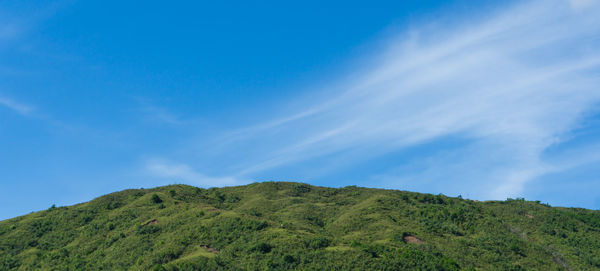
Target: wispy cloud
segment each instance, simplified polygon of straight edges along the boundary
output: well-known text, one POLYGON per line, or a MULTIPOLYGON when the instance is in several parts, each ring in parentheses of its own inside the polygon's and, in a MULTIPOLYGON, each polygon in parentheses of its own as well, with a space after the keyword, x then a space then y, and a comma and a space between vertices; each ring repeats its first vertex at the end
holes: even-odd
POLYGON ((209 187, 239 185, 245 183, 234 177, 210 177, 200 173, 195 170, 189 165, 182 163, 175 163, 163 160, 155 160, 146 161, 145 167, 146 173, 154 177, 168 179, 173 182, 183 182, 189 184, 200 186, 209 187))
POLYGON ((182 118, 181 116, 173 112, 167 108, 157 105, 155 101, 150 100, 152 99, 136 96, 132 96, 131 99, 137 103, 136 110, 143 114, 141 115, 145 121, 155 124, 180 125, 190 124, 194 121, 182 118))
MULTIPOLYGON (((545 149, 560 142, 577 124, 581 117, 600 101, 600 78, 598 72, 600 65, 600 22, 597 18, 600 8, 596 1, 534 1, 500 11, 489 19, 447 24, 425 30, 414 29, 409 37, 396 39, 390 42, 389 50, 379 56, 375 65, 365 67, 355 79, 340 83, 336 89, 345 89, 330 99, 306 104, 306 110, 236 132, 233 146, 238 149, 241 144, 253 157, 249 162, 238 161, 239 174, 243 176, 327 155, 342 153, 337 159, 367 159, 448 136, 458 136, 477 142, 462 162, 467 163, 482 160, 498 164, 493 169, 471 177, 488 179, 493 187, 488 187, 488 196, 499 198, 520 193, 528 181, 554 170, 552 166, 543 161, 542 154, 545 149)), ((444 161, 451 164, 460 161, 444 161)))
POLYGON ((180 125, 186 123, 186 122, 176 115, 161 107, 151 105, 147 105, 140 109, 146 116, 148 120, 154 123, 159 123, 173 125, 180 125))
POLYGON ((18 113, 22 115, 28 115, 33 112, 35 108, 32 106, 21 103, 9 98, 0 96, 0 106, 3 106, 18 113))

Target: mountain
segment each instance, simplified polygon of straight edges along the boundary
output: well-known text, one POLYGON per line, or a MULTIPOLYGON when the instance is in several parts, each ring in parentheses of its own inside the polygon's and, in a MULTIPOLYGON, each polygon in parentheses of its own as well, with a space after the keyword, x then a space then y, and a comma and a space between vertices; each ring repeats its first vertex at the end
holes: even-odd
POLYGON ((67 207, 57 207, 0 222, 0 270, 274 270, 287 269, 312 270, 600 270, 600 211, 554 207, 521 199, 482 202, 444 196, 350 186, 336 189, 289 182, 263 182, 243 186, 205 189, 184 185, 172 185, 149 189, 131 189, 102 196, 89 202, 67 207))

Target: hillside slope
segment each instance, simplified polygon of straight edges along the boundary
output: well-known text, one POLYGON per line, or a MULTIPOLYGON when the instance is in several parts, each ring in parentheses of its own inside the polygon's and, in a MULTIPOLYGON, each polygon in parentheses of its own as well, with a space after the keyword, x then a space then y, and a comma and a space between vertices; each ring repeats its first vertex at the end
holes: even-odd
POLYGON ((521 200, 482 202, 400 191, 349 187, 334 189, 287 182, 266 182, 235 187, 204 189, 183 185, 174 185, 148 189, 127 190, 111 194, 74 206, 53 208, 0 222, 0 270, 252 270, 292 269, 327 270, 399 270, 406 269, 429 270, 600 270, 600 212, 582 209, 559 208, 521 200))

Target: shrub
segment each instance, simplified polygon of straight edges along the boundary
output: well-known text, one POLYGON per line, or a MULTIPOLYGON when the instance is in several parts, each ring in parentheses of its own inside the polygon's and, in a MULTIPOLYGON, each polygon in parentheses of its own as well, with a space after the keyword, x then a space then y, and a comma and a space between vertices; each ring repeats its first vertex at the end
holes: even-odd
POLYGON ((227 195, 225 199, 225 202, 228 203, 235 203, 240 201, 240 198, 234 195, 227 195))
POLYGON ((311 191, 311 189, 308 185, 302 184, 295 184, 292 189, 293 194, 297 196, 301 195, 302 194, 307 193, 311 191))
POLYGON ((323 236, 318 236, 316 237, 311 239, 306 242, 305 243, 308 248, 313 249, 318 249, 328 247, 332 241, 327 238, 323 236))
POLYGON ((257 251, 263 253, 267 253, 271 251, 272 247, 270 244, 264 242, 260 242, 251 250, 257 251))
POLYGON ((111 210, 116 209, 122 206, 122 203, 117 201, 112 201, 108 203, 107 202, 106 208, 107 210, 111 210))
POLYGON ((283 256, 284 263, 285 262, 291 264, 296 262, 296 259, 291 255, 287 254, 283 256))
POLYGON ((136 229, 136 234, 143 235, 149 234, 153 234, 161 230, 160 229, 158 226, 154 225, 148 225, 146 226, 138 226, 137 231, 136 229))
POLYGON ((153 194, 151 198, 151 201, 156 204, 164 202, 163 201, 157 194, 153 194))
POLYGON ((249 212, 249 214, 253 216, 259 217, 263 216, 261 215, 263 214, 255 209, 251 209, 249 212))

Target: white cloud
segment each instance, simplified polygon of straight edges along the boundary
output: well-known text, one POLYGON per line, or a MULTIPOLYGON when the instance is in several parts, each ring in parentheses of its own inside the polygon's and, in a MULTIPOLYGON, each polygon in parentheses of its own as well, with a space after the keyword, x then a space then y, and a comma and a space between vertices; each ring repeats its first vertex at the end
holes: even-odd
POLYGON ((140 109, 145 113, 148 120, 154 123, 174 125, 181 125, 187 123, 176 115, 161 107, 148 105, 140 109))
POLYGON ((191 123, 191 121, 182 119, 180 116, 172 112, 166 108, 156 105, 154 101, 150 100, 150 99, 137 96, 132 96, 131 99, 135 101, 139 106, 136 111, 143 113, 143 118, 147 121, 154 124, 180 125, 189 124, 191 123))
POLYGON ((34 107, 20 103, 12 99, 11 99, 4 97, 0 97, 0 105, 5 107, 18 113, 22 115, 27 115, 33 112, 34 111, 34 107))
POLYGON ((167 178, 175 182, 183 182, 194 185, 208 187, 227 186, 244 184, 241 181, 233 177, 210 177, 202 174, 196 171, 189 165, 181 163, 173 163, 162 160, 153 160, 147 162, 145 166, 146 172, 154 177, 163 178, 167 178))
POLYGON ((307 103, 305 111, 242 130, 244 135, 236 134, 235 141, 247 143, 246 148, 255 158, 248 162, 238 161, 241 174, 248 175, 326 155, 350 151, 359 152, 364 159, 454 135, 485 143, 480 145, 490 149, 474 149, 484 161, 488 154, 503 162, 496 167, 477 176, 493 183, 487 195, 496 198, 519 194, 528 181, 547 173, 552 167, 546 164, 541 156, 545 149, 562 140, 592 106, 600 101, 600 78, 598 72, 600 65, 600 21, 596 18, 600 11, 598 5, 588 5, 586 10, 573 11, 568 1, 535 1, 504 10, 484 21, 469 21, 455 25, 444 25, 435 30, 421 31, 406 40, 398 39, 391 42, 389 50, 380 56, 378 64, 366 67, 353 80, 340 83, 338 88, 345 88, 334 98, 323 101, 307 103))

